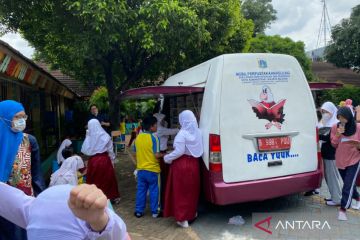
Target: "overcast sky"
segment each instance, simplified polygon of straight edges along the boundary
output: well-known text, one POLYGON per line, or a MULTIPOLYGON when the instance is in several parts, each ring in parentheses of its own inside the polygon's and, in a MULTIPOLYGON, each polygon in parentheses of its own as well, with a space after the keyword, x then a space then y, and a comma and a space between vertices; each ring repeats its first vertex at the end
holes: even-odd
MULTIPOLYGON (((316 48, 322 13, 323 4, 321 0, 273 0, 272 2, 274 7, 277 11, 277 19, 265 33, 269 35, 274 35, 276 34, 289 37, 294 40, 305 42, 306 50, 311 50, 316 48)), ((339 23, 341 19, 350 17, 352 8, 359 4, 360 4, 360 0, 326 0, 329 17, 331 25, 333 26, 339 23)))
MULTIPOLYGON (((274 35, 276 34, 289 37, 297 41, 303 41, 306 45, 306 50, 311 50, 316 48, 322 12, 322 4, 321 0, 273 0, 273 5, 277 12, 277 19, 265 33, 269 35, 274 35)), ((327 0, 328 11, 331 25, 339 23, 341 19, 350 17, 351 9, 358 4, 360 4, 360 0, 327 0)), ((34 51, 34 49, 30 47, 27 41, 21 38, 20 34, 7 34, 0 38, 0 39, 8 43, 27 57, 31 57, 34 51)))

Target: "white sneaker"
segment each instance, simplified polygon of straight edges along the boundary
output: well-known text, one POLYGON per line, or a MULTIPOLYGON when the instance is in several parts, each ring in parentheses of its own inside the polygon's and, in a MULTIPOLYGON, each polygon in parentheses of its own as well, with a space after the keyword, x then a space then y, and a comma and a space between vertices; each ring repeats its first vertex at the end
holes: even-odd
POLYGON ((339 206, 340 204, 341 203, 337 203, 331 200, 327 201, 326 200, 326 205, 331 206, 339 206))
POLYGON ((353 209, 359 210, 360 208, 360 201, 355 201, 355 204, 353 205, 352 206, 353 209))
POLYGON ((183 221, 181 222, 177 221, 177 224, 182 227, 185 228, 189 227, 188 222, 189 221, 183 221))
POLYGON ((338 220, 343 221, 347 221, 348 220, 347 217, 346 212, 339 210, 338 215, 338 220))
POLYGON ((153 219, 154 218, 158 218, 159 214, 152 214, 153 219))

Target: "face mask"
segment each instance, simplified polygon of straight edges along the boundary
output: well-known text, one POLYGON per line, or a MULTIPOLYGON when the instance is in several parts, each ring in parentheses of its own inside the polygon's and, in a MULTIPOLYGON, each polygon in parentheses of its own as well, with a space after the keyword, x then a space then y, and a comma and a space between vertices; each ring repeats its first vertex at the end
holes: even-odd
POLYGON ((326 113, 322 114, 322 119, 326 122, 330 120, 331 119, 331 115, 329 113, 326 113))
POLYGON ((16 132, 21 132, 25 130, 26 126, 26 120, 24 118, 20 118, 20 119, 13 121, 14 126, 12 128, 13 131, 16 132))

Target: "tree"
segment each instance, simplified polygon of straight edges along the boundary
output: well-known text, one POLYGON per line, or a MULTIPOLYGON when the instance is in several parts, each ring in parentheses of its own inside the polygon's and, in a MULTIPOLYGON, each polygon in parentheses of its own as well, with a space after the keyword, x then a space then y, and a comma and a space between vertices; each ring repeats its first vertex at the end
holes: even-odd
POLYGON ((132 0, 21 0, 0 0, 0 24, 6 26, 8 31, 20 31, 23 35, 37 50, 36 57, 42 59, 75 78, 98 85, 104 84, 109 92, 110 114, 113 125, 117 127, 119 120, 119 93, 133 86, 140 86, 144 80, 152 80, 181 70, 222 53, 231 52, 240 52, 245 48, 252 34, 253 26, 252 22, 243 18, 240 12, 240 2, 236 0, 191 0, 187 1, 173 0, 169 1, 155 0, 150 1, 132 0))
POLYGON ((103 111, 109 111, 109 103, 108 92, 106 88, 102 86, 94 90, 89 100, 89 104, 91 105, 94 104, 100 109, 103 111))
POLYGON ((278 35, 272 36, 259 35, 250 41, 250 45, 249 52, 256 53, 272 53, 287 54, 295 57, 299 62, 305 74, 308 81, 312 81, 314 78, 313 74, 311 70, 311 63, 310 59, 306 56, 304 43, 300 41, 296 42, 287 37, 284 38, 278 35))
MULTIPOLYGON (((147 100, 142 100, 138 101, 130 100, 124 101, 120 103, 121 115, 123 117, 127 116, 133 119, 141 118, 150 114, 157 102, 156 100, 151 99, 147 100)), ((105 112, 109 112, 109 102, 108 91, 106 87, 102 86, 94 90, 85 109, 87 113, 89 108, 94 103, 101 111, 105 112)))
POLYGON ((322 91, 320 97, 320 102, 322 103, 328 101, 330 101, 337 105, 341 102, 339 101, 344 101, 347 99, 352 99, 353 101, 353 105, 356 106, 360 104, 360 88, 356 86, 350 85, 344 85, 342 88, 330 90, 322 91))
POLYGON ((270 25, 273 22, 277 19, 276 15, 277 11, 273 8, 272 4, 272 0, 244 0, 241 6, 241 9, 243 14, 246 19, 251 19, 254 23, 254 36, 258 35, 259 34, 264 34, 265 31, 270 25))
POLYGON ((344 19, 338 24, 332 28, 332 44, 327 47, 325 52, 325 56, 328 61, 333 63, 339 67, 353 68, 355 71, 360 72, 360 5, 358 5, 352 9, 351 15, 349 19, 344 19))

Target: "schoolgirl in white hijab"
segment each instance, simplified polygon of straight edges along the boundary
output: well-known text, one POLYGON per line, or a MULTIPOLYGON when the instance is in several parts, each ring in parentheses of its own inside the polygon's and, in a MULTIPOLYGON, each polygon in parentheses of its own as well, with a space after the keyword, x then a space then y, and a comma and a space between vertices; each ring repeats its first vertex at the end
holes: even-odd
POLYGON ((78 184, 78 179, 77 174, 78 170, 84 168, 84 163, 81 157, 76 155, 68 158, 63 161, 63 163, 59 169, 51 175, 51 178, 49 186, 51 186, 67 184, 75 186, 78 184))
POLYGON ((179 116, 179 121, 181 126, 180 130, 176 136, 173 145, 174 149, 171 153, 164 156, 164 161, 169 164, 173 161, 185 154, 192 156, 196 158, 202 156, 203 152, 202 135, 200 129, 198 128, 198 124, 195 115, 190 110, 186 110, 181 112, 179 116))
POLYGON ((125 224, 122 219, 106 206, 107 202, 106 196, 97 188, 93 185, 82 185, 75 187, 68 185, 60 185, 49 188, 43 192, 36 198, 25 195, 22 191, 0 182, 0 194, 1 198, 0 205, 0 215, 17 225, 27 230, 27 236, 29 240, 61 240, 65 239, 78 240, 93 240, 97 239, 112 240, 123 240, 130 239, 127 233, 125 224), (80 201, 80 196, 85 196, 84 200, 80 201), (95 228, 101 226, 101 231, 95 228))
POLYGON ((113 203, 117 204, 120 200, 117 182, 114 168, 115 156, 113 149, 113 142, 111 138, 105 131, 101 126, 99 121, 97 119, 93 119, 88 122, 88 128, 85 140, 82 147, 81 152, 90 157, 88 161, 87 168, 87 183, 94 184, 102 190, 105 194, 113 203))
POLYGON ((331 102, 325 102, 321 107, 322 118, 320 122, 319 138, 321 141, 321 153, 324 165, 324 175, 326 183, 328 187, 331 198, 326 199, 325 203, 329 206, 336 206, 340 204, 342 191, 341 188, 341 184, 342 180, 337 167, 336 166, 335 155, 336 149, 332 146, 330 136, 330 129, 338 123, 337 114, 338 110, 336 106, 331 102), (322 129, 327 131, 321 131, 322 129))
POLYGON ((326 102, 321 106, 322 114, 322 120, 321 118, 322 127, 331 127, 336 124, 338 123, 337 114, 337 107, 331 102, 326 102))
POLYGON ((65 160, 62 154, 62 152, 65 148, 70 146, 72 143, 72 141, 68 139, 65 139, 61 144, 58 150, 57 155, 57 161, 59 165, 65 160))
POLYGON ((195 219, 197 215, 197 208, 200 192, 200 175, 199 158, 203 153, 202 135, 194 115, 191 111, 185 110, 179 114, 179 120, 181 128, 174 140, 174 151, 164 156, 164 161, 170 165, 168 178, 167 179, 165 195, 164 212, 164 217, 174 217, 176 220, 178 225, 182 227, 189 227, 188 221, 195 219))
POLYGON ((92 156, 101 153, 108 152, 110 158, 113 163, 114 161, 116 156, 113 150, 113 143, 111 138, 109 134, 101 127, 100 123, 97 119, 93 119, 88 122, 88 129, 86 135, 86 137, 82 146, 81 152, 88 156, 92 156))

